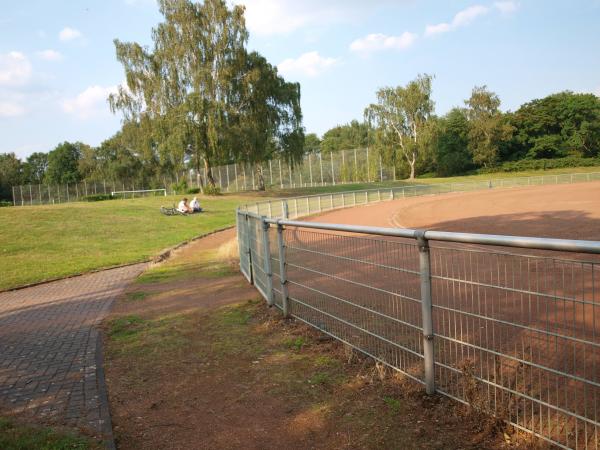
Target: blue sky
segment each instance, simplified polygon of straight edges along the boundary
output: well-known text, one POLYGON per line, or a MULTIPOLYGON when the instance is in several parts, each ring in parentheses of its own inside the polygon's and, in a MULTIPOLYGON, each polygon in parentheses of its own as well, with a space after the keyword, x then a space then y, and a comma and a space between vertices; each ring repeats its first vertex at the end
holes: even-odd
MULTIPOLYGON (((301 82, 304 123, 307 131, 321 134, 332 126, 361 118, 364 107, 374 100, 375 91, 382 86, 405 84, 419 73, 434 74, 433 94, 438 115, 462 104, 474 86, 485 84, 500 96, 503 110, 515 110, 521 103, 562 90, 600 93, 600 0, 575 1, 525 0, 514 1, 352 0, 237 0, 247 6, 247 25, 250 31, 249 47, 262 53, 288 80, 301 82)), ((64 140, 77 140, 96 145, 119 130, 121 117, 110 114, 106 101, 107 95, 124 80, 122 68, 115 59, 113 38, 150 45, 151 28, 161 20, 154 0, 29 0, 25 2, 2 1, 0 25, 0 152, 14 152, 22 158, 35 151, 48 151, 64 140)))

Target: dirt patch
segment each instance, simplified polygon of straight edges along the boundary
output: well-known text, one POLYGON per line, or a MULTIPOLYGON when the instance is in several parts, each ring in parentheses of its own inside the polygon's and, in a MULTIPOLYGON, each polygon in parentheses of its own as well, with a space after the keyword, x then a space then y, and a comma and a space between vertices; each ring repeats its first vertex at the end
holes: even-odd
POLYGON ((223 246, 235 236, 232 230, 197 241, 178 251, 169 262, 150 271, 119 300, 106 324, 106 373, 115 434, 119 448, 196 448, 249 449, 290 448, 294 449, 381 448, 464 449, 514 447, 493 422, 441 396, 425 397, 420 387, 308 327, 293 321, 284 321, 277 309, 269 309, 231 264, 221 259, 236 252, 223 246))

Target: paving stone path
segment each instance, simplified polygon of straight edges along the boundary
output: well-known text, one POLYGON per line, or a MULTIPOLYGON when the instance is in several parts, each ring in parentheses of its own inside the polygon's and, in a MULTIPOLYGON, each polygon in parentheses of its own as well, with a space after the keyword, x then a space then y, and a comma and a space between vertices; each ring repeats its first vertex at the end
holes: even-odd
POLYGON ((0 294, 0 414, 26 415, 45 422, 85 428, 102 437, 111 436, 110 420, 102 367, 101 343, 98 325, 108 312, 113 301, 132 280, 145 268, 145 263, 103 271, 0 294))

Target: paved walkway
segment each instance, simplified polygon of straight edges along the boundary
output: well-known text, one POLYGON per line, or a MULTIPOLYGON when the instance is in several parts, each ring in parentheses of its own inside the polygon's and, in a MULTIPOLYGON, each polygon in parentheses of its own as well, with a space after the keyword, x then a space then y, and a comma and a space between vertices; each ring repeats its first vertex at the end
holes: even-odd
POLYGON ((133 279, 145 268, 145 263, 85 275, 10 292, 0 293, 0 414, 23 414, 42 421, 86 428, 105 437, 110 435, 110 420, 101 361, 100 333, 97 326, 109 311, 112 302, 133 279))

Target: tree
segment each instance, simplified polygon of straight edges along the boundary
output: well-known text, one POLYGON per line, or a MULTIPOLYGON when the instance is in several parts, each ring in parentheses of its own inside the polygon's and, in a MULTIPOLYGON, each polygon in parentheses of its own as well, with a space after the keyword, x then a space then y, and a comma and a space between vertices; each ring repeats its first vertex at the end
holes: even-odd
POLYGON ((310 133, 305 136, 304 149, 304 154, 313 153, 320 153, 321 141, 316 133, 310 133))
POLYGON ((65 142, 60 144, 48 154, 48 165, 45 178, 45 182, 49 184, 62 184, 79 182, 82 178, 78 168, 80 159, 82 154, 82 148, 86 145, 79 142, 74 143, 65 142))
POLYGON ((304 153, 304 133, 300 103, 300 85, 296 83, 288 83, 277 73, 277 69, 268 63, 266 59, 256 52, 247 55, 244 71, 234 92, 238 97, 230 103, 228 136, 231 141, 227 145, 234 157, 256 167, 260 190, 265 189, 262 162, 270 160, 277 156, 288 161, 300 162, 304 153))
POLYGON ((471 168, 473 164, 470 153, 468 149, 469 135, 469 122, 463 109, 455 108, 439 121, 435 142, 435 148, 437 164, 437 172, 439 176, 449 176, 463 173, 471 168))
POLYGON ((359 148, 363 148, 368 145, 369 127, 368 123, 352 120, 349 124, 341 125, 332 128, 324 133, 322 142, 321 143, 321 150, 325 153, 335 151, 359 148))
POLYGON ((241 72, 245 62, 245 46, 248 36, 245 25, 243 6, 235 6, 230 10, 224 0, 206 0, 202 3, 194 3, 188 0, 159 0, 159 9, 165 20, 153 30, 154 49, 150 51, 139 44, 115 41, 117 58, 124 66, 128 88, 121 87, 116 95, 111 95, 109 101, 113 111, 120 110, 124 112, 126 121, 139 121, 144 117, 151 119, 158 144, 177 157, 175 163, 182 164, 183 158, 175 153, 177 149, 191 153, 198 171, 202 160, 207 170, 208 182, 214 185, 211 169, 212 165, 222 162, 230 155, 224 144, 231 110, 229 100, 235 96, 234 89, 239 85, 241 72))
POLYGON ((0 200, 12 200, 12 186, 19 186, 22 182, 22 163, 16 156, 14 153, 2 153, 0 156, 0 200))
POLYGON ((497 163, 501 145, 510 140, 512 136, 513 128, 506 121, 499 109, 500 105, 500 99, 496 94, 488 90, 486 85, 473 88, 470 98, 465 101, 467 108, 466 114, 469 120, 469 143, 468 147, 472 154, 474 162, 480 166, 489 167, 493 166, 497 163))
POLYGON ((510 156, 514 159, 519 158, 553 158, 571 155, 583 157, 591 157, 599 155, 600 145, 600 99, 592 94, 578 94, 567 91, 550 95, 542 99, 537 99, 524 104, 514 113, 510 117, 510 123, 516 129, 512 143, 510 156))
POLYGON ((375 127, 376 139, 391 147, 393 151, 393 160, 396 161, 396 150, 400 150, 410 168, 410 180, 415 178, 415 165, 421 149, 421 138, 420 134, 434 108, 434 103, 431 99, 431 88, 432 76, 423 74, 407 84, 406 87, 399 86, 395 88, 389 87, 382 88, 377 91, 377 103, 372 104, 365 109, 365 116, 368 122, 375 127))
POLYGON ((41 152, 35 152, 30 155, 27 159, 23 166, 23 176, 25 180, 29 183, 35 184, 39 184, 43 183, 48 166, 48 154, 41 152))

